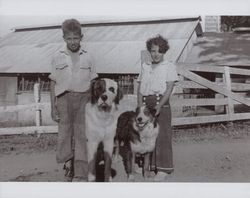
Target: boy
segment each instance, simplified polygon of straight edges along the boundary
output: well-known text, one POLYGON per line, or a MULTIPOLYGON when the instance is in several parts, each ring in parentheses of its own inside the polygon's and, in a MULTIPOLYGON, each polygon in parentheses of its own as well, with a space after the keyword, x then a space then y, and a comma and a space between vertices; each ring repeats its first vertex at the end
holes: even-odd
POLYGON ((51 113, 52 119, 58 123, 58 133, 57 154, 56 158, 58 163, 64 163, 65 175, 68 181, 87 181, 88 170, 87 151, 87 141, 85 131, 85 104, 87 103, 89 96, 90 81, 97 76, 91 56, 81 48, 81 41, 83 36, 81 30, 81 25, 76 19, 68 19, 63 22, 62 27, 63 37, 66 47, 56 53, 52 60, 52 68, 50 76, 51 82, 51 113))

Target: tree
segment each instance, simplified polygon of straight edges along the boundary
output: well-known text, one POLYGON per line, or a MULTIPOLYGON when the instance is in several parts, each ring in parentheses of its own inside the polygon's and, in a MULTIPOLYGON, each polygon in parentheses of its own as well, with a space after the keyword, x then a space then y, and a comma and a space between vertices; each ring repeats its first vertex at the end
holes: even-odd
POLYGON ((250 16, 221 16, 221 31, 224 32, 232 31, 234 29, 232 28, 241 27, 250 27, 250 16))

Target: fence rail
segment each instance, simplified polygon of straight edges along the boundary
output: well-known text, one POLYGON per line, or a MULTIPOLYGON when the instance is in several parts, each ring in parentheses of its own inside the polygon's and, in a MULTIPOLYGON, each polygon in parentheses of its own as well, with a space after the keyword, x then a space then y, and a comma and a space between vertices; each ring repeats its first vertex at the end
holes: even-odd
POLYGON ((28 104, 18 105, 9 106, 1 107, 0 105, 0 112, 3 113, 12 112, 16 112, 24 110, 32 110, 34 111, 39 110, 43 110, 47 107, 45 106, 50 106, 50 103, 30 103, 32 104, 28 104))
MULTIPOLYGON (((246 111, 241 113, 235 111, 235 105, 244 105, 250 107, 250 99, 246 97, 247 93, 250 92, 250 83, 247 83, 249 78, 245 78, 244 82, 236 82, 232 81, 232 75, 248 76, 250 79, 250 70, 237 68, 233 68, 225 66, 213 66, 193 64, 192 65, 180 63, 178 66, 178 73, 182 79, 176 84, 176 91, 177 89, 176 97, 170 101, 172 108, 180 108, 182 113, 179 116, 173 117, 172 125, 177 126, 219 122, 250 119, 250 112, 246 111), (226 110, 217 114, 215 110, 213 115, 204 114, 199 116, 199 113, 189 114, 184 113, 184 109, 188 110, 187 106, 198 112, 199 108, 205 106, 222 107, 226 110), (212 81, 198 74, 200 72, 206 72, 216 76, 216 74, 220 74, 222 78, 218 81, 212 81), (207 98, 204 96, 207 94, 200 94, 197 90, 201 90, 204 92, 211 92, 215 93, 210 95, 215 97, 207 98), (189 93, 189 98, 183 97, 189 93), (185 88, 190 92, 184 92, 185 88), (193 95, 191 90, 195 90, 193 95)), ((34 93, 35 103, 22 105, 0 107, 0 113, 24 111, 28 109, 34 111, 34 114, 36 126, 3 128, 0 128, 0 135, 23 134, 27 134, 36 132, 39 133, 56 133, 58 130, 57 126, 41 126, 41 111, 49 107, 51 103, 40 103, 39 84, 35 84, 34 89, 34 93)), ((134 87, 130 88, 134 81, 134 79, 122 77, 119 81, 119 86, 129 86, 129 94, 131 89, 137 89, 134 87)))

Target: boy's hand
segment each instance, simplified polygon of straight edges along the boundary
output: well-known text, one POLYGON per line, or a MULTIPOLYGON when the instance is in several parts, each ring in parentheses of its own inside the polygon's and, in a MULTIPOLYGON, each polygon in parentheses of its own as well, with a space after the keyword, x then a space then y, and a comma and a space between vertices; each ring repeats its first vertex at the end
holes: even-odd
POLYGON ((60 121, 59 115, 57 109, 56 108, 52 108, 51 115, 53 121, 58 122, 60 121))

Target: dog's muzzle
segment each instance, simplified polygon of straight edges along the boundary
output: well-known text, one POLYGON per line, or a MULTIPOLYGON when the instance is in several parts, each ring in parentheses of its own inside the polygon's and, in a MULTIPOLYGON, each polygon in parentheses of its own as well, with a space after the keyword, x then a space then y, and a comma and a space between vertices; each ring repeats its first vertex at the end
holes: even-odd
POLYGON ((110 112, 111 110, 111 106, 104 102, 98 106, 99 110, 106 112, 110 112))
POLYGON ((111 110, 111 106, 106 103, 106 102, 108 98, 108 96, 104 94, 100 96, 101 105, 100 103, 98 106, 99 110, 106 112, 109 112, 111 110))
POLYGON ((137 120, 134 122, 136 122, 136 126, 137 126, 139 130, 141 130, 147 125, 149 121, 145 122, 144 123, 141 117, 139 117, 135 119, 137 120))

